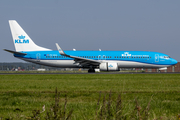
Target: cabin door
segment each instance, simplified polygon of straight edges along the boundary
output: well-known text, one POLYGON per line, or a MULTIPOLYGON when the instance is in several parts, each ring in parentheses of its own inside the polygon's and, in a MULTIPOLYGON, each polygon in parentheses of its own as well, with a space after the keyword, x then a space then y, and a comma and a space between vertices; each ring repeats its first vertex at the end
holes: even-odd
POLYGON ((155 54, 155 62, 159 62, 159 54, 155 54))
POLYGON ((36 56, 36 60, 39 62, 41 58, 41 54, 39 53, 37 53, 36 56))

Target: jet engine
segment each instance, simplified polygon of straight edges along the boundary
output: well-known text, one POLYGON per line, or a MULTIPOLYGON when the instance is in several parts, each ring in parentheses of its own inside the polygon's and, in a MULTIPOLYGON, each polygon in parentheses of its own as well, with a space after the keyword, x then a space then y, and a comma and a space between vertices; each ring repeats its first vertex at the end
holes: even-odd
POLYGON ((101 63, 99 66, 100 71, 119 71, 118 64, 113 62, 103 62, 105 63, 101 63))

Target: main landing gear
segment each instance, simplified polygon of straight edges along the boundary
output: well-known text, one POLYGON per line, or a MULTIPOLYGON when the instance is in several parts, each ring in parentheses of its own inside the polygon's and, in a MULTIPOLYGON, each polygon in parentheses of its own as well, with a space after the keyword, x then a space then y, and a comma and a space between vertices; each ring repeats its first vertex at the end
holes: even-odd
POLYGON ((88 70, 88 73, 95 73, 95 69, 92 69, 92 68, 88 70))

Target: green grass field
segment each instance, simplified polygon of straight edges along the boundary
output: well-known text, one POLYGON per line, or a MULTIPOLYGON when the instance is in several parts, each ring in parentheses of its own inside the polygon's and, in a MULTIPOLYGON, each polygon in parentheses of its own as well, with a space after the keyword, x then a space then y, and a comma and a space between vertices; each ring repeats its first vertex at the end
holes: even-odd
MULTIPOLYGON (((42 110, 42 106, 45 105, 46 107, 46 111, 39 114, 39 118, 43 119, 47 111, 50 110, 50 106, 54 103, 55 92, 56 86, 59 93, 60 91, 60 103, 63 104, 65 103, 65 97, 67 94, 67 112, 73 109, 73 112, 70 119, 76 120, 83 119, 92 120, 102 116, 101 111, 103 107, 103 104, 108 104, 109 95, 111 95, 111 103, 110 108, 112 112, 112 118, 115 119, 116 113, 114 112, 116 108, 117 100, 119 94, 121 94, 122 106, 121 111, 121 115, 126 116, 127 119, 141 119, 138 115, 138 110, 143 117, 143 109, 148 108, 148 119, 178 119, 178 115, 180 114, 180 74, 75 74, 69 75, 71 74, 37 75, 25 75, 0 75, 0 118, 26 119, 33 116, 32 110, 42 110), (142 109, 135 110, 138 105, 142 109), (107 99, 103 103, 104 97, 107 99), (138 103, 134 101, 137 98, 138 103), (150 105, 148 106, 149 101, 150 101, 150 105)), ((108 108, 103 110, 108 111, 108 108)), ((108 117, 105 114, 104 117, 108 117)))

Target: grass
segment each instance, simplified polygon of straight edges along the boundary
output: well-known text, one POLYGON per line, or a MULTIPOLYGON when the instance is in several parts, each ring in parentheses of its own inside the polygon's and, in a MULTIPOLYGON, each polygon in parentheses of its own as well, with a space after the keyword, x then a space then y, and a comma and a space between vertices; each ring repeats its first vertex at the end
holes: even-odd
MULTIPOLYGON (((38 75, 25 75, 0 75, 0 117, 5 118, 15 118, 19 117, 26 118, 33 115, 32 111, 37 110, 42 111, 42 106, 45 105, 46 107, 46 111, 51 107, 54 102, 55 92, 54 93, 56 86, 60 93, 60 97, 59 101, 63 105, 67 94, 67 112, 73 109, 73 112, 70 119, 95 119, 100 118, 100 111, 102 110, 103 104, 107 103, 111 100, 111 107, 112 111, 115 111, 119 94, 121 95, 122 105, 123 106, 122 115, 126 115, 127 119, 130 119, 132 115, 137 116, 133 119, 139 119, 136 113, 139 111, 143 116, 142 112, 148 105, 150 100, 149 111, 149 119, 177 119, 177 117, 180 113, 180 74, 76 74, 68 75, 70 74, 38 75), (110 100, 109 100, 109 95, 111 90, 111 96, 110 100), (141 110, 136 108, 140 105, 141 110), (98 93, 101 91, 101 94, 98 93)), ((43 112, 40 116, 45 116, 47 112, 43 112)), ((108 106, 104 105, 104 109, 108 106)))

